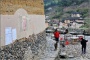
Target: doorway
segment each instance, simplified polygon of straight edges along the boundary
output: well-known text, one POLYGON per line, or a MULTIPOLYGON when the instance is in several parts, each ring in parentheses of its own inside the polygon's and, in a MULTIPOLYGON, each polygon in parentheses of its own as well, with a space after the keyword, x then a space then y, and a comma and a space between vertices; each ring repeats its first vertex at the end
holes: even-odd
POLYGON ((7 45, 11 43, 15 40, 17 39, 16 29, 14 28, 13 30, 12 27, 6 27, 5 30, 5 45, 7 45))

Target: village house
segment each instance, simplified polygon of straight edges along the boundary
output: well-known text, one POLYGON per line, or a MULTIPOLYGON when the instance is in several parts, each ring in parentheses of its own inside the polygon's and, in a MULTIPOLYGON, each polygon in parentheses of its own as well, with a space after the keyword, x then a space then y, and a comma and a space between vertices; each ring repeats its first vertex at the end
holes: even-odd
POLYGON ((71 17, 81 17, 81 14, 78 12, 72 12, 71 15, 71 17))
POLYGON ((51 27, 52 25, 54 29, 58 28, 59 26, 60 21, 56 19, 51 19, 53 20, 50 20, 49 24, 51 27))
POLYGON ((76 12, 72 12, 74 13, 71 13, 70 17, 63 18, 61 22, 63 23, 63 27, 68 28, 69 27, 74 28, 78 28, 84 24, 84 22, 83 18, 82 18, 80 13, 76 12))

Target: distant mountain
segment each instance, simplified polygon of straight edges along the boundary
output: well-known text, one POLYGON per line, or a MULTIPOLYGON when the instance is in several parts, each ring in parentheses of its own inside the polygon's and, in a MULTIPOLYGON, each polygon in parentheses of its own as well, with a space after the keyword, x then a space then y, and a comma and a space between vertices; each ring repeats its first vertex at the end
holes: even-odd
POLYGON ((46 9, 53 6, 57 6, 59 2, 58 0, 44 0, 44 4, 46 9))
POLYGON ((59 6, 63 7, 68 6, 75 5, 79 5, 83 3, 84 2, 89 2, 89 0, 44 0, 45 8, 48 8, 56 5, 59 6))
POLYGON ((82 14, 82 17, 86 17, 90 14, 88 13, 89 9, 89 0, 44 0, 45 13, 48 17, 49 15, 49 19, 60 19, 64 17, 70 16, 71 11, 72 12, 76 12, 74 11, 79 12, 82 14))

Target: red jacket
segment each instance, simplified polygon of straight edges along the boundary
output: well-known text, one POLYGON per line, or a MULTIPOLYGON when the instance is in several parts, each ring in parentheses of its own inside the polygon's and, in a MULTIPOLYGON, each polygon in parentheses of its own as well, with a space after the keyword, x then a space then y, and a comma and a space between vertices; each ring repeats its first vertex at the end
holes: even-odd
POLYGON ((60 34, 57 30, 55 33, 54 31, 54 36, 55 38, 59 38, 59 34, 60 34))

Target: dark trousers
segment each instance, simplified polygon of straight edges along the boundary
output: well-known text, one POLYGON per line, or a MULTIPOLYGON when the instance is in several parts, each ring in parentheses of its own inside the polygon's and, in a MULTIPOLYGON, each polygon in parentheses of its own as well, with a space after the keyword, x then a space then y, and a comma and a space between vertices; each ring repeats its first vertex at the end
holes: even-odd
POLYGON ((55 44, 54 43, 55 50, 57 50, 58 44, 57 40, 55 44))
POLYGON ((56 43, 54 44, 55 50, 57 50, 59 38, 55 38, 56 43))
POLYGON ((86 46, 82 46, 82 53, 84 53, 85 55, 86 51, 86 46))

